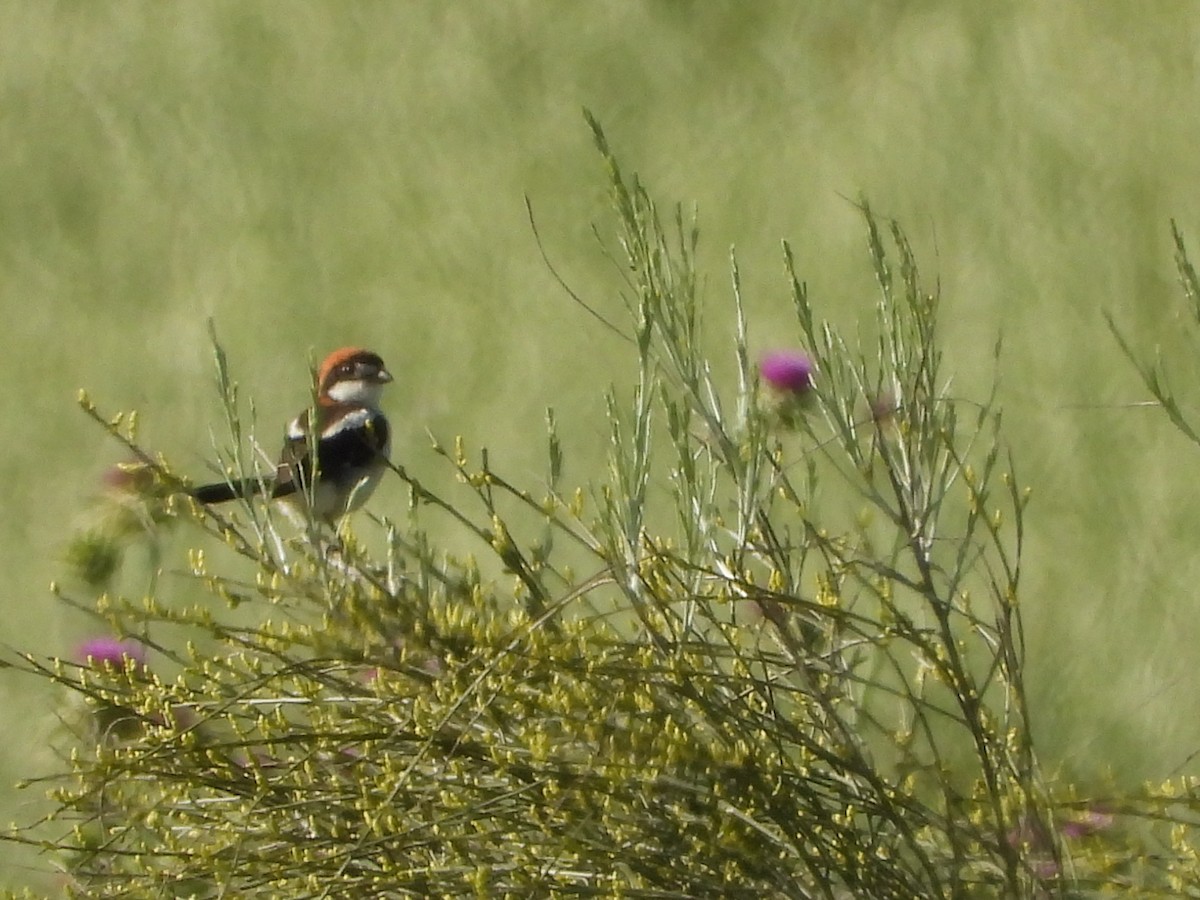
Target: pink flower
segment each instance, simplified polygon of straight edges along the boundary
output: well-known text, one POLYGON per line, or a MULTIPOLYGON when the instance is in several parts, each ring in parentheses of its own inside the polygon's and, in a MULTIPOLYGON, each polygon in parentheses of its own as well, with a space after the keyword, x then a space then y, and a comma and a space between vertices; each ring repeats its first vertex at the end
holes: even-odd
POLYGON ((112 637, 103 636, 88 639, 80 644, 75 655, 81 663, 98 668, 106 668, 123 669, 127 668, 142 669, 146 668, 146 646, 137 641, 116 639, 112 637))
POLYGON ((1101 806, 1083 810, 1077 817, 1062 824, 1059 830, 1063 836, 1072 839, 1080 838, 1111 827, 1115 817, 1111 812, 1101 806))
POLYGON ((154 486, 155 475, 153 470, 145 463, 136 459, 115 464, 106 469, 101 476, 101 483, 104 488, 116 494, 128 494, 141 495, 148 494, 154 486))
POLYGON ((891 424, 898 409, 897 403, 894 397, 888 393, 884 393, 870 399, 870 407, 873 420, 881 426, 891 424))
POLYGON ((761 359, 760 370, 763 380, 777 391, 798 394, 806 393, 812 386, 814 368, 810 359, 803 352, 782 350, 769 352, 761 359))

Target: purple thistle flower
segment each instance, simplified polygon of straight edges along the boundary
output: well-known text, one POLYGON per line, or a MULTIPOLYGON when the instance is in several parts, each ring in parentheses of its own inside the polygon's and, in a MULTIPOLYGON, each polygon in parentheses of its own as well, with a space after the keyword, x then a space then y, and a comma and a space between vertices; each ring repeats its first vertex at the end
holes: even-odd
POLYGON ((1043 859, 1037 861, 1033 867, 1034 874, 1040 879, 1047 880, 1055 878, 1060 874, 1061 870, 1060 866, 1052 859, 1043 859))
POLYGON ((760 370, 763 380, 777 391, 798 394, 806 393, 812 386, 814 369, 811 361, 803 352, 786 350, 768 352, 761 361, 760 370))
POLYGON ((119 463, 108 467, 101 475, 101 482, 104 487, 116 492, 133 492, 137 490, 140 471, 130 464, 119 463))
POLYGON ((1077 817, 1062 824, 1059 832, 1066 838, 1075 839, 1087 836, 1108 828, 1113 825, 1115 817, 1109 810, 1103 807, 1096 807, 1083 810, 1077 817))
POLYGON ((873 420, 881 426, 892 423, 899 407, 896 400, 890 393, 884 393, 870 399, 870 407, 873 420))
POLYGON ((98 668, 124 669, 128 666, 134 669, 142 669, 146 667, 146 647, 142 643, 132 640, 124 640, 106 636, 91 638, 80 643, 75 656, 81 663, 98 668))

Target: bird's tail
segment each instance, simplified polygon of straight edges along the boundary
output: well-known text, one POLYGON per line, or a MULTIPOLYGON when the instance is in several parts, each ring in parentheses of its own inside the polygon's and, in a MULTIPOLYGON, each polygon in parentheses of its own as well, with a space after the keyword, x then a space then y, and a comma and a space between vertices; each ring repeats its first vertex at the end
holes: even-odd
POLYGON ((258 479, 248 478, 243 480, 225 481, 200 486, 191 490, 191 496, 201 503, 206 505, 225 502, 235 499, 255 496, 271 489, 270 483, 265 483, 258 479))

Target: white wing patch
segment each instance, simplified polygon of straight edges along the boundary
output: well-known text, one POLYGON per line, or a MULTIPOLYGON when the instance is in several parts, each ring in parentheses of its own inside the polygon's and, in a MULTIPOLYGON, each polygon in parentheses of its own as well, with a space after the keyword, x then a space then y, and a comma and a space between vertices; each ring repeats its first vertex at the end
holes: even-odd
POLYGON ((321 439, 331 438, 345 431, 366 430, 370 424, 379 414, 373 410, 360 407, 349 410, 325 426, 321 433, 321 439))
POLYGON ((306 439, 308 431, 306 426, 307 414, 302 414, 289 422, 286 431, 286 438, 289 440, 301 440, 306 439))

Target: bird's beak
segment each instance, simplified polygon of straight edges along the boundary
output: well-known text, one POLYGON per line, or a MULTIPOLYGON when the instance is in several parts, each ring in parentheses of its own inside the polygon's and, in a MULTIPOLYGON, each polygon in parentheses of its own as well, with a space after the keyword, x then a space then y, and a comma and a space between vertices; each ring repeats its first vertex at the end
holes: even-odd
POLYGON ((378 383, 383 384, 389 383, 394 380, 393 376, 385 369, 380 369, 376 374, 375 379, 378 383))

